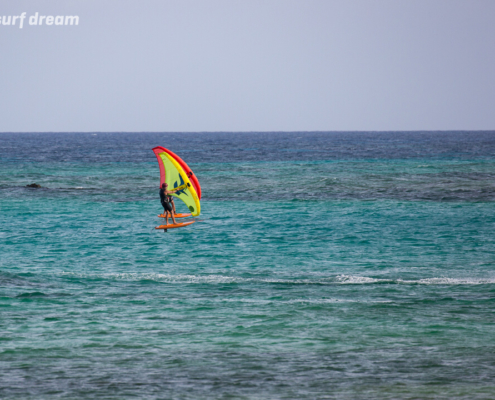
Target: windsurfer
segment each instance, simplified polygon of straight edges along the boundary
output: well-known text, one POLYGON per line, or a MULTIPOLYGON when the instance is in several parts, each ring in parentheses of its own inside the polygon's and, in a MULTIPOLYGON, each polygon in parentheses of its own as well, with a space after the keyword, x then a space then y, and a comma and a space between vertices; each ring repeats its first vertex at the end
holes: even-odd
POLYGON ((168 223, 169 213, 172 218, 174 224, 177 223, 174 216, 175 212, 175 205, 173 202, 173 198, 169 195, 176 192, 181 188, 177 188, 174 190, 167 190, 168 185, 167 183, 163 183, 160 190, 160 197, 161 203, 163 207, 166 220, 166 226, 168 223))

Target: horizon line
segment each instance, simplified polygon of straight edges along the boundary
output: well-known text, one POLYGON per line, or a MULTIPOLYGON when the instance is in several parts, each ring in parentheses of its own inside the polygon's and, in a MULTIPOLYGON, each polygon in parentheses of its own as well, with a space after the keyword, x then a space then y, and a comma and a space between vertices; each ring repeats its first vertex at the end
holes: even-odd
POLYGON ((387 133, 416 132, 420 133, 421 132, 495 132, 495 128, 493 129, 448 129, 430 130, 426 129, 418 130, 417 129, 413 130, 302 130, 284 131, 280 130, 254 131, 209 131, 2 131, 0 134, 6 134, 10 133, 15 134, 38 133, 86 133, 90 134, 99 133, 172 133, 206 133, 204 134, 213 133, 355 133, 378 132, 387 133))

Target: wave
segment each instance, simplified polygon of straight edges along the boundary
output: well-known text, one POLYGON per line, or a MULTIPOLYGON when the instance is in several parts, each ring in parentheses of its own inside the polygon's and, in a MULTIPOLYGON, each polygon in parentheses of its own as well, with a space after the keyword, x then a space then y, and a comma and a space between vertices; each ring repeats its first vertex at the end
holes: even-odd
POLYGON ((247 283, 301 285, 345 285, 349 284, 358 285, 383 284, 420 285, 478 285, 495 284, 495 278, 461 278, 439 277, 415 279, 398 279, 377 278, 362 276, 344 275, 340 275, 328 277, 320 277, 316 279, 306 278, 274 278, 230 276, 213 274, 205 275, 179 274, 145 273, 113 273, 91 274, 67 272, 63 272, 59 275, 83 279, 96 280, 108 280, 138 282, 149 281, 161 283, 180 284, 238 284, 247 283))
POLYGON ((495 278, 458 278, 440 277, 434 278, 412 279, 392 279, 374 278, 359 276, 340 275, 335 279, 342 284, 371 284, 378 283, 401 284, 434 285, 474 285, 495 284, 495 278))

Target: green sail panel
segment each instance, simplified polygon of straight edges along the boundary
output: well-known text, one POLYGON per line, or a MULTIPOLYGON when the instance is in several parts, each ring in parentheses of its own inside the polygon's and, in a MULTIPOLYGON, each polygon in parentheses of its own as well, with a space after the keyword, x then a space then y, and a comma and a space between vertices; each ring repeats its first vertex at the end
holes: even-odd
POLYGON ((168 190, 172 190, 180 187, 180 190, 171 195, 178 198, 184 202, 193 216, 198 216, 201 210, 199 198, 185 171, 175 159, 165 152, 162 152, 157 154, 158 161, 162 163, 163 168, 159 169, 164 171, 164 178, 163 175, 161 181, 168 184, 168 190))

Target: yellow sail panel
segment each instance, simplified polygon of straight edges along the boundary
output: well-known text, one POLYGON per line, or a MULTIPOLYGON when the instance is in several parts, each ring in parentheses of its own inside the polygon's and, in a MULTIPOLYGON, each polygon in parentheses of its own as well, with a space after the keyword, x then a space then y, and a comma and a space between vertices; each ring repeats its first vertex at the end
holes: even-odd
POLYGON ((168 190, 173 190, 180 187, 180 190, 172 194, 172 196, 177 197, 185 203, 193 216, 198 216, 201 210, 198 196, 186 173, 177 161, 173 157, 163 151, 159 156, 163 164, 165 172, 165 181, 168 185, 168 190))

